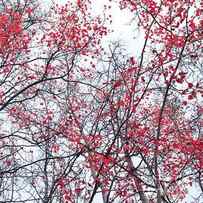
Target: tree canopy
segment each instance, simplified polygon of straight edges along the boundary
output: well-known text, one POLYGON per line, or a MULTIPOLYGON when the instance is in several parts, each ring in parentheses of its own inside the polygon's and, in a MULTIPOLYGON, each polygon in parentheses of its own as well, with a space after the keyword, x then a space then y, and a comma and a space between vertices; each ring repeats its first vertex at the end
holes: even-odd
MULTIPOLYGON (((51 3, 50 8, 44 10, 39 0, 22 0, 8 1, 0 0, 0 170, 0 202, 5 203, 29 202, 38 203, 90 203, 95 202, 114 203, 180 203, 185 201, 191 187, 195 184, 199 191, 192 200, 200 203, 203 199, 203 54, 203 17, 203 2, 196 0, 110 0, 104 5, 102 16, 95 14, 94 7, 96 1, 88 0, 66 1, 63 5, 51 3), (122 12, 127 11, 133 16, 129 26, 136 35, 138 31, 143 33, 142 47, 137 54, 128 53, 128 48, 123 45, 121 40, 111 39, 111 43, 106 40, 112 31, 111 27, 114 22, 111 17, 112 7, 118 7, 122 12)), ((135 49, 141 45, 134 44, 135 49)))

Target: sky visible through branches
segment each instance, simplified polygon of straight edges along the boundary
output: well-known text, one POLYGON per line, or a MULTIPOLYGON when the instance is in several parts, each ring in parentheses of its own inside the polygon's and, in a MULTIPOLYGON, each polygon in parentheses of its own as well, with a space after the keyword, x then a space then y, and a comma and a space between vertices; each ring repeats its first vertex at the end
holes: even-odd
POLYGON ((0 137, 0 203, 32 202, 37 203, 183 203, 203 203, 203 61, 203 2, 196 0, 165 0, 161 1, 151 0, 55 0, 21 0, 7 1, 1 0, 0 5, 0 137))

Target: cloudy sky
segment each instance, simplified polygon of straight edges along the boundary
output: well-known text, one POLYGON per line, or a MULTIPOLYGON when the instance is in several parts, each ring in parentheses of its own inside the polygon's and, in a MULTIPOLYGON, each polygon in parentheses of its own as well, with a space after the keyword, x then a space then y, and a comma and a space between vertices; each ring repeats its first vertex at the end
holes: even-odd
MULTIPOLYGON (((132 13, 126 10, 122 10, 122 11, 119 9, 118 4, 112 3, 113 6, 111 8, 108 12, 112 17, 112 23, 110 26, 113 31, 105 40, 105 46, 109 46, 107 45, 112 41, 120 41, 122 45, 123 44, 126 49, 127 53, 134 56, 138 56, 141 52, 144 41, 144 37, 142 32, 137 30, 136 27, 136 23, 132 24, 133 15, 132 13)), ((94 11, 95 16, 99 15, 104 16, 102 15, 103 13, 104 5, 108 4, 110 2, 107 0, 95 0, 93 5, 92 3, 92 8, 94 11)), ((195 184, 193 184, 193 185, 189 190, 187 197, 183 202, 191 203, 194 198, 199 196, 200 192, 199 187, 195 184)), ((53 0, 44 0, 40 2, 43 4, 44 8, 48 8, 53 0)), ((98 195, 94 198, 94 203, 96 203, 100 202, 102 196, 98 195)), ((66 0, 54 0, 54 3, 63 4, 67 2, 66 0)))

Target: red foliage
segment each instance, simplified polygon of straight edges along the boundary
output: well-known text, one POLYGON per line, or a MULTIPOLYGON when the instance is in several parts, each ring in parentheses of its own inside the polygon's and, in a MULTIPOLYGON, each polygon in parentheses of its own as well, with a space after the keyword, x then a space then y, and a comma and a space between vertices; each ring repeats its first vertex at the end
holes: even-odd
POLYGON ((132 27, 136 24, 144 35, 143 40, 143 47, 139 51, 139 56, 128 56, 118 41, 109 45, 109 49, 103 48, 103 39, 110 34, 107 23, 111 23, 110 16, 106 19, 95 15, 93 1, 86 0, 68 1, 63 5, 53 4, 44 14, 37 0, 25 1, 1 1, 0 28, 0 121, 1 132, 0 145, 0 202, 24 202, 28 201, 39 202, 93 202, 98 194, 102 195, 101 202, 158 202, 180 202, 186 197, 189 187, 196 181, 201 191, 203 187, 202 179, 203 167, 203 147, 202 130, 203 126, 202 109, 203 83, 201 67, 202 61, 202 3, 194 0, 165 0, 161 1, 149 0, 121 0, 104 5, 104 17, 108 14, 106 9, 119 3, 120 9, 128 9, 133 14, 132 27))

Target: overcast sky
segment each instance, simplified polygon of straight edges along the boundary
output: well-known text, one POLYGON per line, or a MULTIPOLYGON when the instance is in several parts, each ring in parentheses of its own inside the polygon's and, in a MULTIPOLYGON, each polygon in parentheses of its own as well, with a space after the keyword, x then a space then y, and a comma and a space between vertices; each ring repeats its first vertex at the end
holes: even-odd
MULTIPOLYGON (((114 30, 105 41, 106 45, 108 45, 110 41, 120 41, 125 47, 128 53, 134 56, 138 56, 141 52, 142 47, 144 42, 144 37, 142 33, 137 31, 135 25, 131 24, 131 26, 129 26, 132 21, 133 15, 132 13, 126 10, 122 10, 122 12, 119 8, 118 5, 114 4, 109 12, 110 13, 112 17, 112 21, 111 28, 114 30)), ((196 184, 193 184, 193 185, 189 190, 187 197, 183 202, 191 203, 193 199, 194 202, 194 197, 198 197, 200 193, 201 192, 196 184)), ((95 16, 101 14, 102 16, 103 9, 105 4, 109 2, 108 0, 95 0, 91 7, 94 9, 95 16)), ((41 3, 47 8, 50 4, 51 0, 42 0, 41 3)), ((95 198, 93 203, 99 203, 102 197, 98 194, 95 198)), ((54 0, 54 2, 59 4, 63 4, 67 2, 66 0, 54 0)), ((203 203, 203 199, 202 202, 200 203, 203 203)))

